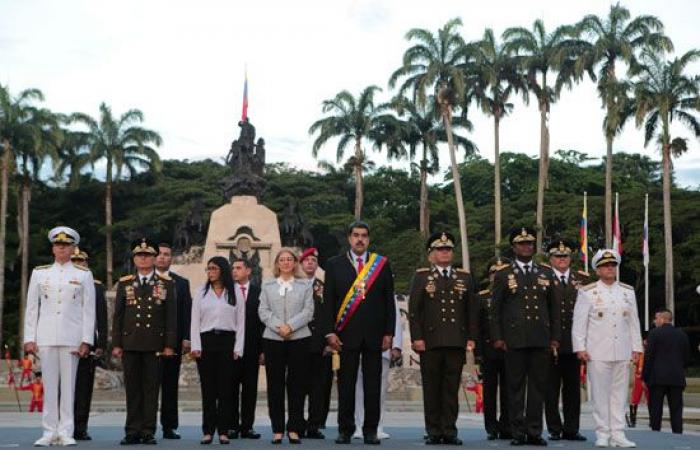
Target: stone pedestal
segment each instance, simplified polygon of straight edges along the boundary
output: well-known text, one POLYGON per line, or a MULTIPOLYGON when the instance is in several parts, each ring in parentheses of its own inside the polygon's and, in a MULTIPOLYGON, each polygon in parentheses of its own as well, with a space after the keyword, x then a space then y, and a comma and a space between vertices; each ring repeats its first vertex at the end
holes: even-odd
POLYGON ((185 264, 173 265, 171 269, 175 272, 189 279, 193 293, 200 286, 206 282, 205 266, 208 260, 215 256, 222 256, 230 260, 241 255, 251 261, 257 266, 254 270, 253 277, 258 281, 272 276, 272 270, 275 256, 281 247, 281 241, 277 216, 273 211, 263 205, 259 204, 254 196, 234 196, 228 204, 224 205, 212 212, 209 223, 209 227, 201 261, 185 264))

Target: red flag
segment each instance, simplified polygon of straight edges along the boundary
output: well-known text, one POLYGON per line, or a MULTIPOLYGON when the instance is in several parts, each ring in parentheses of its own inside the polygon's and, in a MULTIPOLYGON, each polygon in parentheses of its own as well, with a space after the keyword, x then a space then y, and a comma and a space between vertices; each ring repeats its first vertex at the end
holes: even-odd
POLYGON ((243 121, 247 120, 248 116, 248 90, 247 69, 245 75, 244 88, 243 99, 242 112, 241 121, 243 121))

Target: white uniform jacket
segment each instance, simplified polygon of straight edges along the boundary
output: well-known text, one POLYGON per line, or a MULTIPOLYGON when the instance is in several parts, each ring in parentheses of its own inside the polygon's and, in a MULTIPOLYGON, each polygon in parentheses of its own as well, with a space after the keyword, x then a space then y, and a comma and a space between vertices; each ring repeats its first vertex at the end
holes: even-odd
POLYGON ((83 342, 92 345, 94 338, 95 316, 95 287, 91 271, 68 262, 64 264, 55 263, 51 265, 36 267, 32 272, 28 289, 24 328, 24 342, 34 342, 39 346, 78 346, 83 342))
POLYGON ((580 288, 574 310, 572 333, 573 352, 587 351, 591 360, 602 361, 623 361, 630 360, 633 352, 643 352, 640 327, 634 290, 631 286, 617 282, 610 285, 598 281, 580 288))

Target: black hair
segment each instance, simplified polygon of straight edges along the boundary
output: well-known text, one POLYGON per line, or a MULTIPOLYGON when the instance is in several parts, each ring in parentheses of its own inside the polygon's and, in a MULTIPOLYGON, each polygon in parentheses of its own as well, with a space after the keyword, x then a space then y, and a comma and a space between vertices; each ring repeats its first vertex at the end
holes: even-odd
MULTIPOLYGON (((236 300, 234 288, 234 283, 231 272, 231 267, 227 259, 221 256, 214 256, 207 262, 207 266, 212 263, 220 268, 220 280, 227 291, 228 303, 234 307, 236 304, 236 300)), ((207 279, 204 292, 206 294, 212 285, 211 281, 207 279)))
POLYGON ((170 243, 168 242, 160 242, 158 245, 158 247, 162 247, 172 249, 172 247, 170 243))
POLYGON ((369 226, 366 222, 358 220, 353 222, 348 226, 347 232, 347 236, 351 235, 354 229, 359 228, 364 229, 366 230, 368 235, 370 234, 370 228, 369 226))
POLYGON ((253 269, 252 264, 250 261, 250 260, 240 257, 235 257, 231 262, 231 267, 233 267, 233 264, 237 262, 242 262, 247 269, 253 269))

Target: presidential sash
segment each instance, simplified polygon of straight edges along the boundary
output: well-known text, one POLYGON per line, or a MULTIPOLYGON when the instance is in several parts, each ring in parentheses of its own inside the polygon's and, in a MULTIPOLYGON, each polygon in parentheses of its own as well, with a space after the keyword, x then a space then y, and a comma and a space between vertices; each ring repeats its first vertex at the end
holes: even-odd
POLYGON ((364 301, 366 293, 372 286, 386 262, 388 258, 374 253, 370 253, 367 262, 363 267, 363 270, 359 273, 347 293, 337 314, 336 321, 336 331, 339 332, 343 330, 354 314, 362 301, 364 301))

